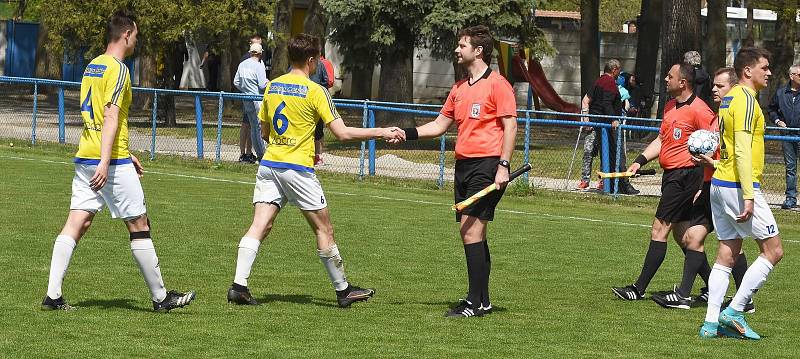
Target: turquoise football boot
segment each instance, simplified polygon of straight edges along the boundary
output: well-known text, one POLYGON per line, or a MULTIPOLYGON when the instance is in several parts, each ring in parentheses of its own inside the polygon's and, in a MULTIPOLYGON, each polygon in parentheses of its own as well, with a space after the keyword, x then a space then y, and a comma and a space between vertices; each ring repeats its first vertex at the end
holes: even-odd
POLYGON ((719 337, 718 331, 719 323, 708 322, 706 321, 701 327, 699 331, 699 337, 702 339, 710 339, 719 337))
POLYGON ((720 326, 726 326, 733 330, 735 330, 747 339, 757 340, 761 339, 760 335, 750 328, 745 319, 743 313, 732 309, 730 306, 723 311, 722 311, 719 317, 720 326))

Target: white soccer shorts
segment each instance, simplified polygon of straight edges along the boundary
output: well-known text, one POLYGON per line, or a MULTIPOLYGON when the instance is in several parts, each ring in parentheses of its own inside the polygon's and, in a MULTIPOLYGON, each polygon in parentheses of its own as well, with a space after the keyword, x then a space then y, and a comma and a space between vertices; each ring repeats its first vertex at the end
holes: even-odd
POLYGON ((717 237, 721 240, 729 240, 739 238, 751 237, 761 240, 776 236, 779 232, 774 216, 759 188, 754 188, 754 207, 753 214, 750 220, 740 223, 735 220, 744 207, 741 188, 729 187, 712 183, 710 194, 711 198, 712 216, 717 237))
POLYGON ((266 203, 273 203, 282 208, 288 202, 295 205, 305 211, 319 210, 327 207, 327 202, 320 183, 314 173, 299 171, 291 169, 277 168, 268 167, 261 165, 258 170, 253 198, 253 204, 261 202, 266 203))
POLYGON ((108 208, 112 217, 127 220, 136 218, 146 213, 144 195, 138 175, 133 164, 109 165, 107 183, 97 192, 90 188, 90 181, 96 170, 97 165, 81 164, 75 164, 75 174, 72 185, 71 210, 83 210, 95 213, 101 210, 105 204, 108 208))

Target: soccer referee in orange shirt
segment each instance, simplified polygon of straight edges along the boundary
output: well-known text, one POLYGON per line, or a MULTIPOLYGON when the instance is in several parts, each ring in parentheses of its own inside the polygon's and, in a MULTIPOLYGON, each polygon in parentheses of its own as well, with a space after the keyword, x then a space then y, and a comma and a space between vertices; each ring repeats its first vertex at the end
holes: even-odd
POLYGON ((493 220, 495 208, 502 196, 509 179, 510 169, 509 161, 513 152, 517 128, 516 119, 516 103, 513 89, 506 79, 489 68, 494 41, 487 26, 473 26, 460 31, 458 45, 455 51, 458 61, 467 70, 468 78, 455 83, 439 115, 435 120, 420 127, 405 129, 407 140, 435 137, 444 134, 452 123, 456 122, 458 130, 455 152, 456 159, 454 196, 457 203, 466 199, 493 183, 500 188, 457 215, 455 220, 460 223, 460 233, 465 252, 469 282, 467 298, 460 300, 459 304, 445 314, 449 317, 466 317, 481 316, 492 311, 488 288, 490 268, 490 256, 486 237, 488 222, 493 220))

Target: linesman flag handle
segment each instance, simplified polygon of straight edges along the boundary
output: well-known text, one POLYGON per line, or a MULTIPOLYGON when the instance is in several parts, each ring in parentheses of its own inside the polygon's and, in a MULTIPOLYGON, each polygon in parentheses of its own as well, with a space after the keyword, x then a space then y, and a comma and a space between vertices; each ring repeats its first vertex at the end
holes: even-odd
POLYGON ((597 175, 601 178, 605 179, 606 178, 621 178, 636 177, 650 175, 656 175, 656 169, 644 169, 636 172, 608 172, 610 173, 605 172, 597 171, 597 175))
MULTIPOLYGON (((490 193, 498 189, 495 184, 491 184, 472 196, 463 201, 453 205, 450 209, 460 212, 471 205, 490 193)), ((516 178, 522 174, 531 170, 531 166, 528 162, 514 171, 510 173, 509 178, 509 182, 513 181, 516 178)))

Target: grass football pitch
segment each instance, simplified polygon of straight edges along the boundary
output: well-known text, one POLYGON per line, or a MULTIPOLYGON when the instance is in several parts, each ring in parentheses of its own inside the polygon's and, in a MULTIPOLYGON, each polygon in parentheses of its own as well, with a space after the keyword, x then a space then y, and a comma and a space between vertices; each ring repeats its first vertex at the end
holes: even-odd
MULTIPOLYGON (((261 250, 250 279, 250 287, 263 306, 239 307, 227 304, 225 294, 233 277, 237 244, 253 217, 251 204, 255 167, 172 159, 144 162, 146 172, 143 182, 154 240, 168 289, 197 290, 197 298, 190 306, 165 314, 152 313, 149 294, 130 253, 125 225, 101 211, 75 252, 63 287, 66 299, 80 309, 72 312, 43 312, 38 308, 46 290, 52 244, 67 215, 73 172, 70 147, 47 145, 9 147, 7 141, 0 145, 0 304, 4 318, 0 322, 0 357, 404 357, 532 357, 561 358, 584 357, 796 357, 800 330, 796 273, 800 233, 797 212, 775 211, 787 255, 755 298, 757 313, 748 316, 751 325, 765 338, 760 341, 701 340, 696 336, 706 309, 666 310, 649 300, 627 302, 614 298, 609 287, 634 282, 642 264, 656 202, 654 198, 619 198, 541 191, 525 196, 506 194, 488 234, 492 258, 491 294, 495 312, 483 318, 449 319, 442 315, 467 289, 463 249, 453 220, 451 191, 430 189, 430 184, 374 179, 359 181, 347 175, 319 174, 328 198, 336 235, 351 283, 377 288, 375 298, 347 309, 337 309, 333 289, 316 255, 313 235, 295 207, 285 208, 261 250)), ((683 256, 677 246, 670 242, 668 256, 648 291, 669 289, 680 280, 683 256)), ((757 255, 756 245, 748 240, 745 249, 751 261, 757 255)), ((710 259, 716 252, 716 239, 707 241, 710 259)), ((697 280, 694 293, 703 285, 697 280)))

